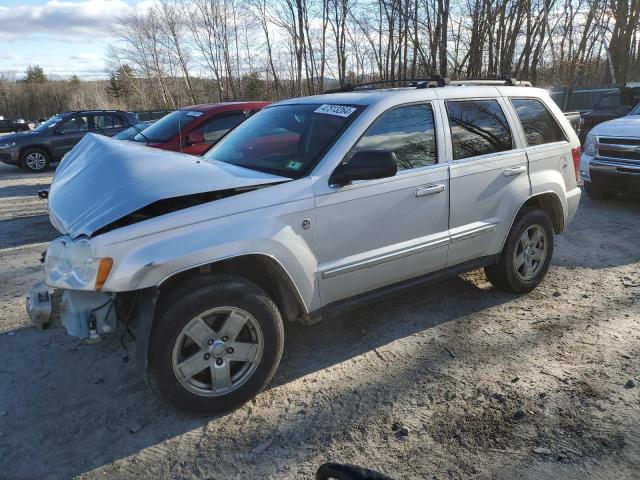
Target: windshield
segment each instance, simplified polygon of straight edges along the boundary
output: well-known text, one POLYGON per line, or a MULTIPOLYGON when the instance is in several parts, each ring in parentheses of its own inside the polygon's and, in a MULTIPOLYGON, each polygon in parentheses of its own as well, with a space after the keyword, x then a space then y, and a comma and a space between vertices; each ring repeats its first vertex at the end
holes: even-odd
POLYGON ((292 178, 298 178, 308 173, 323 153, 358 113, 358 107, 343 105, 331 105, 306 104, 302 105, 278 105, 264 109, 247 120, 234 129, 215 146, 204 155, 205 158, 229 163, 243 167, 292 178))
POLYGON ((62 116, 56 115, 55 115, 39 125, 35 130, 35 131, 40 132, 44 132, 48 131, 57 125, 63 118, 62 116))
POLYGON ((168 114, 144 130, 144 135, 137 134, 133 140, 140 142, 156 142, 160 143, 165 142, 178 133, 183 127, 204 114, 198 111, 178 110, 168 114))

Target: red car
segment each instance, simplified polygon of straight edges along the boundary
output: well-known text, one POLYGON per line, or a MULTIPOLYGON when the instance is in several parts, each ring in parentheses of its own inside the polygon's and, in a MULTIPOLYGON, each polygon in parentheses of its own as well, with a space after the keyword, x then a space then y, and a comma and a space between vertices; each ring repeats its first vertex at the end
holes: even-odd
POLYGON ((201 155, 228 132, 247 118, 267 105, 269 102, 231 102, 227 103, 204 104, 185 107, 168 114, 133 137, 133 141, 145 143, 150 147, 196 155, 201 155))

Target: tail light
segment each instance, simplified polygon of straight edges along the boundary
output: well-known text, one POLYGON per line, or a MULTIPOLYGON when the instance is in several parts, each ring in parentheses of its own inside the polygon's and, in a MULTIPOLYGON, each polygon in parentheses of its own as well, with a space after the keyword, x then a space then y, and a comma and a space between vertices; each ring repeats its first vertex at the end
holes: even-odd
POLYGON ((579 170, 580 166, 581 147, 577 147, 572 149, 572 156, 574 167, 576 180, 577 182, 580 178, 579 170))

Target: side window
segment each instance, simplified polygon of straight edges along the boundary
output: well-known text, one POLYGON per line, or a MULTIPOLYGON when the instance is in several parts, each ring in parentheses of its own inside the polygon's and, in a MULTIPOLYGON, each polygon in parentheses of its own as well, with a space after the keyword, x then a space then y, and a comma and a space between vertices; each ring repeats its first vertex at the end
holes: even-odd
POLYGON ((446 102, 450 125, 453 149, 453 159, 458 160, 481 155, 512 150, 512 137, 508 122, 497 100, 478 100, 450 101, 446 102))
POLYGON ((365 150, 373 150, 392 151, 396 154, 399 171, 436 164, 437 159, 436 154, 436 143, 433 111, 430 104, 418 104, 399 107, 385 113, 377 119, 352 149, 352 153, 365 150))
POLYGON ((562 141, 566 141, 565 135, 553 117, 540 100, 534 99, 517 99, 513 98, 511 101, 517 113, 524 131, 528 146, 533 146, 562 141))
POLYGON ((129 126, 128 122, 120 116, 118 115, 111 115, 112 120, 113 124, 113 128, 124 128, 129 126))
POLYGON ((200 126, 199 129, 204 135, 207 143, 213 143, 218 140, 230 130, 240 124, 245 118, 244 113, 239 113, 230 115, 222 117, 216 118, 200 126))
POLYGON ((94 115, 94 122, 95 130, 107 129, 116 128, 121 128, 125 126, 124 122, 119 116, 110 114, 100 114, 98 115, 94 115))
POLYGON ((76 115, 65 121, 61 124, 57 131, 57 132, 62 134, 73 133, 86 132, 88 129, 88 117, 84 115, 76 115))
POLYGON ((95 130, 101 131, 99 130, 109 129, 113 128, 113 117, 110 115, 94 115, 94 122, 95 130))

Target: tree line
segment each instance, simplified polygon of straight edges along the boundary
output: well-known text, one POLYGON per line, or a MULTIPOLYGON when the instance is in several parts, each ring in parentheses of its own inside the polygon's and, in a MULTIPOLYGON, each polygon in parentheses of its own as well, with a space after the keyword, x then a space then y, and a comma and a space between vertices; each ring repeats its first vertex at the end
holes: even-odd
POLYGON ((639 77, 640 0, 188 0, 159 0, 152 8, 131 11, 119 19, 106 61, 108 80, 96 82, 38 82, 0 77, 0 105, 7 102, 7 88, 27 103, 17 108, 30 111, 32 101, 42 101, 48 87, 47 108, 66 101, 69 108, 87 101, 93 109, 106 106, 133 109, 173 108, 194 103, 248 99, 274 99, 318 93, 340 84, 403 78, 422 78, 437 74, 457 79, 507 75, 530 80, 537 86, 571 88, 623 83, 639 77))

